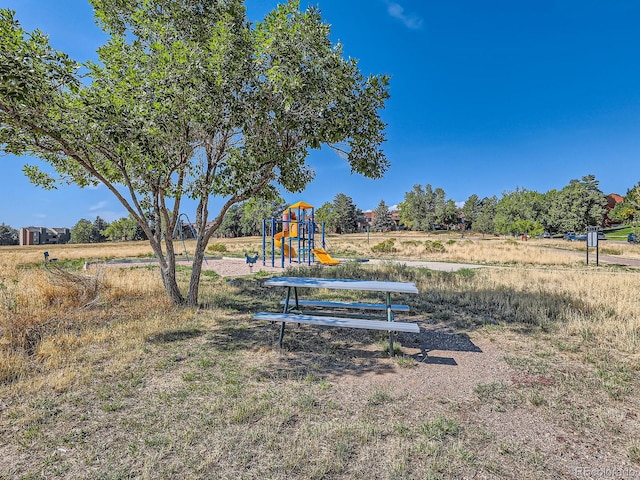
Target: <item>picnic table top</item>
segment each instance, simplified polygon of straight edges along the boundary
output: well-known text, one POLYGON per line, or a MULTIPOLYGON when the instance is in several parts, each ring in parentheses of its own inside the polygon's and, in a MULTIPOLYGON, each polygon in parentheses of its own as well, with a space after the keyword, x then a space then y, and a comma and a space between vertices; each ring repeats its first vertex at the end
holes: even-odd
POLYGON ((268 286, 299 287, 337 289, 370 291, 404 293, 410 293, 417 294, 418 290, 414 283, 406 282, 384 281, 362 280, 323 278, 295 277, 278 277, 267 280, 264 284, 268 286))

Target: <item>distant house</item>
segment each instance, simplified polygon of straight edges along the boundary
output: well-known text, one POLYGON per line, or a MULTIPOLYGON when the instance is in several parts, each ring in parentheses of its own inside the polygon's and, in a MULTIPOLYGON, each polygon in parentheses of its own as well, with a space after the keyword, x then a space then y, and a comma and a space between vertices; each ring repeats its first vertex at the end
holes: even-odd
POLYGON ((605 197, 607 202, 605 215, 604 220, 604 227, 612 227, 613 221, 609 217, 609 212, 618 204, 624 202, 624 198, 618 194, 612 193, 605 197))
MULTIPOLYGON (((375 210, 368 210, 364 212, 362 216, 358 218, 358 230, 361 231, 366 230, 372 226, 375 219, 375 210)), ((395 229, 399 229, 401 225, 400 221, 399 210, 395 209, 390 211, 392 219, 395 224, 395 229)))
POLYGON ((69 228, 59 228, 37 227, 30 226, 21 228, 19 232, 19 245, 37 245, 60 244, 65 244, 69 242, 71 234, 69 228))

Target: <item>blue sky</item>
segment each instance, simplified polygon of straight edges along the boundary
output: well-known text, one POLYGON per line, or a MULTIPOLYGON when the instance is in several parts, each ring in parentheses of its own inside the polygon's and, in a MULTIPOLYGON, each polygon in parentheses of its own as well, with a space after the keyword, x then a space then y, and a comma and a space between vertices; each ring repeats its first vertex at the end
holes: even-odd
MULTIPOLYGON (((391 76, 390 98, 381 116, 388 125, 384 151, 393 165, 381 181, 351 175, 347 164, 330 150, 314 151, 309 157, 317 176, 302 194, 282 194, 288 202, 304 200, 318 207, 339 193, 346 193, 363 210, 375 208, 382 198, 389 205, 398 204, 414 184, 442 187, 449 198, 461 203, 474 193, 481 197, 501 194, 519 187, 544 192, 567 185, 571 179, 594 173, 604 193, 624 193, 640 180, 640 3, 634 0, 526 1, 500 0, 316 0, 326 22, 332 25, 332 40, 342 42, 345 54, 358 59, 362 73, 383 73, 391 76)), ((27 159, 5 156, 0 159, 0 221, 16 228, 29 225, 72 226, 81 218, 93 219, 98 215, 111 222, 127 213, 104 187, 82 190, 72 186, 46 192, 30 185, 20 170, 27 159)), ((93 20, 91 7, 86 0, 0 0, 0 7, 15 9, 20 22, 28 30, 38 28, 49 34, 52 45, 80 61, 95 59, 95 51, 106 39, 93 20)), ((247 2, 249 20, 259 20, 276 5, 276 1, 254 0, 247 2)))

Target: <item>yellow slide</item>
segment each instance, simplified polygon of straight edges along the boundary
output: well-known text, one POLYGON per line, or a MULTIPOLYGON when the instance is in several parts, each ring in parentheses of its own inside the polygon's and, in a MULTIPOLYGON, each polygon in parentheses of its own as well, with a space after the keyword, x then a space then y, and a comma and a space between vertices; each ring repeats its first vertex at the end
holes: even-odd
POLYGON ((287 232, 278 232, 274 237, 274 243, 276 247, 284 249, 284 256, 287 257, 296 258, 296 252, 294 248, 289 246, 286 242, 283 242, 283 236, 284 238, 288 237, 287 232))
POLYGON ((316 256, 320 263, 327 265, 336 265, 340 263, 339 261, 333 258, 322 248, 315 248, 311 250, 315 256, 316 256))

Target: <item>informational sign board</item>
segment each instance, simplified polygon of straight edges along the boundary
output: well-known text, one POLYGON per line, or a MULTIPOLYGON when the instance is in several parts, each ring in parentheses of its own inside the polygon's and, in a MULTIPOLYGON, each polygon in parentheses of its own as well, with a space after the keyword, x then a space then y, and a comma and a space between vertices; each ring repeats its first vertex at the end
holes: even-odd
POLYGON ((599 265, 599 256, 598 239, 598 235, 599 227, 595 226, 588 226, 587 229, 587 243, 586 256, 587 264, 589 264, 589 247, 596 247, 596 265, 599 265))

